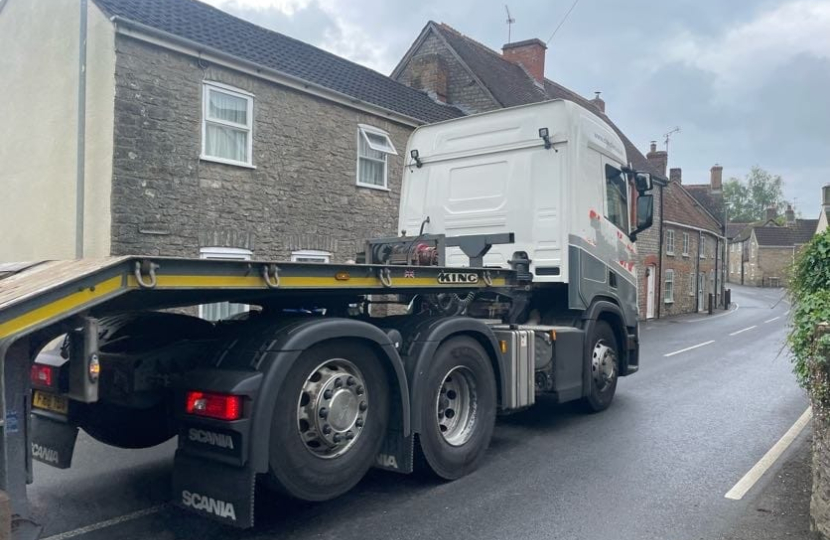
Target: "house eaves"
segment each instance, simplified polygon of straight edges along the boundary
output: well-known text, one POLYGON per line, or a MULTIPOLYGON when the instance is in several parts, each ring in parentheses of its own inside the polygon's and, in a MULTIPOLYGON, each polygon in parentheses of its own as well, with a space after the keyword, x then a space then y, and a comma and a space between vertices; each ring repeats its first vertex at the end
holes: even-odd
POLYGON ((118 34, 197 58, 296 90, 309 94, 364 112, 388 118, 393 121, 412 127, 423 126, 426 122, 379 106, 300 78, 229 54, 219 50, 185 38, 118 16, 114 16, 110 19, 115 25, 118 34))

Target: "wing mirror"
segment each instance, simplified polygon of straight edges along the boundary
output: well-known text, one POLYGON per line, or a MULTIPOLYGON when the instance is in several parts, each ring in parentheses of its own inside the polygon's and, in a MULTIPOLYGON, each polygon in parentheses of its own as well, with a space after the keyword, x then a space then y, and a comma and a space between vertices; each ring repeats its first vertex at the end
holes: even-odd
MULTIPOLYGON (((648 195, 640 194, 637 200, 637 228, 631 232, 629 236, 632 242, 636 241, 636 238, 639 233, 651 227, 653 223, 653 195, 648 195)), ((650 181, 650 175, 648 175, 650 181)))
POLYGON ((652 178, 650 174, 645 172, 635 172, 635 186, 637 191, 641 194, 651 190, 653 186, 652 178))

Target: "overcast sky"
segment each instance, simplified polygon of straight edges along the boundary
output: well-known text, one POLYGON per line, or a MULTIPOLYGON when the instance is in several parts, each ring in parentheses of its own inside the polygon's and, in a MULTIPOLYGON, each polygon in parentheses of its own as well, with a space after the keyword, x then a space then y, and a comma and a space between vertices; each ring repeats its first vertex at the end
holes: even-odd
MULTIPOLYGON (((669 167, 682 167, 684 183, 707 183, 712 164, 724 165, 724 177, 743 177, 754 164, 785 178, 785 197, 795 202, 803 217, 817 217, 820 205, 820 187, 830 181, 830 0, 670 0, 580 0, 549 45, 546 62, 546 76, 590 98, 597 89, 606 101, 608 114, 645 153, 651 139, 663 144, 664 134, 678 125, 682 132, 671 137, 669 167)), ((388 75, 429 19, 444 23, 498 51, 508 38, 504 1, 473 0, 208 0, 211 4, 255 23, 318 46, 388 75)), ((537 37, 546 42, 573 4, 573 0, 513 0, 508 4, 515 22, 512 31, 513 41, 537 37)))

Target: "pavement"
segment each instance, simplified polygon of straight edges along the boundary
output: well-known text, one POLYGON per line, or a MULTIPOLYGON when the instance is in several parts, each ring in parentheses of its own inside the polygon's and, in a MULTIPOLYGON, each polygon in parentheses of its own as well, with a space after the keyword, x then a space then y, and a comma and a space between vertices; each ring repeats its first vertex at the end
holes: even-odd
POLYGON ((792 427, 808 407, 807 397, 796 383, 784 346, 789 308, 781 290, 733 287, 733 310, 645 323, 642 327, 641 372, 620 381, 614 404, 606 412, 590 415, 543 400, 530 410, 500 419, 482 469, 455 482, 445 483, 373 470, 355 490, 336 500, 317 504, 301 503, 262 493, 258 497, 258 525, 250 531, 236 531, 168 506, 173 442, 141 452, 112 449, 81 437, 72 470, 61 471, 37 464, 30 494, 37 518, 49 539, 209 540, 218 539, 490 539, 726 539, 809 538, 809 428, 802 431, 738 501, 724 497, 792 427))

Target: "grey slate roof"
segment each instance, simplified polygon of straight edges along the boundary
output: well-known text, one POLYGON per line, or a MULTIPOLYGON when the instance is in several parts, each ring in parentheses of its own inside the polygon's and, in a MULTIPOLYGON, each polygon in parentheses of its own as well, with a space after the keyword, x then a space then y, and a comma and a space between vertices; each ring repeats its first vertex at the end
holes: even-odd
POLYGON ((435 28, 474 74, 487 88, 496 100, 504 107, 516 106, 554 99, 562 99, 574 102, 596 114, 610 125, 622 140, 628 157, 635 169, 646 171, 661 180, 668 180, 654 168, 637 148, 605 113, 601 111, 589 100, 561 85, 546 78, 542 86, 520 66, 503 58, 499 53, 443 23, 431 22, 427 24, 435 28))
POLYGON ((805 244, 813 237, 816 231, 818 223, 818 219, 797 219, 795 223, 791 225, 781 226, 762 226, 754 228, 756 239, 760 246, 776 246, 787 247, 805 244))
POLYGON ((724 207, 725 203, 723 193, 713 193, 710 184, 684 184, 684 188, 715 218, 722 222, 724 214, 724 207))
POLYGON ((726 237, 731 240, 734 239, 744 231, 752 223, 742 222, 728 222, 726 230, 726 237))
POLYGON ((109 14, 180 37, 246 61, 281 72, 418 120, 429 123, 462 116, 461 112, 454 107, 436 102, 424 93, 401 84, 384 75, 300 41, 242 20, 196 0, 93 0, 109 14))

